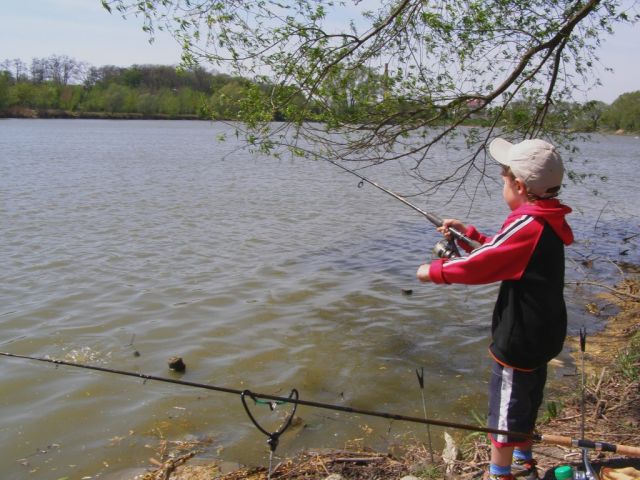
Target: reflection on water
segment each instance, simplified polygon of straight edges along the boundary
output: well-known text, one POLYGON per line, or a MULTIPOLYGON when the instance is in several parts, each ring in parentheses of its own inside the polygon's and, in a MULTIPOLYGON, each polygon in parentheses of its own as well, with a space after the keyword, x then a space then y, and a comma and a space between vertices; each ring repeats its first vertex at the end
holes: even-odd
MULTIPOLYGON (((0 193, 2 280, 0 287, 0 350, 56 358, 169 377, 167 358, 178 354, 188 365, 183 380, 286 396, 295 387, 305 399, 422 417, 422 405, 414 368, 425 366, 425 391, 431 417, 469 423, 472 410, 484 412, 489 319, 497 286, 419 286, 414 269, 429 256, 437 235, 419 215, 373 188, 357 189, 355 180, 329 164, 255 157, 214 140, 224 126, 202 122, 6 120, 0 122, 0 193)), ((147 465, 150 445, 159 439, 214 438, 210 454, 246 463, 262 463, 268 451, 263 437, 247 419, 238 397, 76 369, 1 358, 0 396, 3 479, 81 477, 147 465)), ((609 258, 638 262, 637 241, 622 245, 620 239, 638 230, 637 189, 630 187, 637 161, 637 139, 600 136, 583 147, 583 156, 610 181, 568 186, 563 197, 576 210, 570 219, 580 241, 568 251, 568 281, 583 279, 585 275, 618 275, 609 258), (613 159, 602 152, 619 152, 613 159)), ((279 455, 306 447, 341 447, 354 438, 380 449, 400 443, 410 436, 425 436, 425 427, 301 407, 298 412, 307 426, 280 443, 279 455)), ((478 199, 471 210, 462 200, 446 203, 447 197, 429 199, 426 208, 447 216, 468 217, 491 234, 507 215, 498 190, 494 196, 478 199)), ((584 315, 585 292, 570 285, 568 294, 573 332, 586 322, 595 329, 600 321, 584 315)), ((374 170, 367 173, 387 185, 401 185, 404 178, 374 170)), ((257 413, 275 429, 282 415, 256 405, 257 413)))

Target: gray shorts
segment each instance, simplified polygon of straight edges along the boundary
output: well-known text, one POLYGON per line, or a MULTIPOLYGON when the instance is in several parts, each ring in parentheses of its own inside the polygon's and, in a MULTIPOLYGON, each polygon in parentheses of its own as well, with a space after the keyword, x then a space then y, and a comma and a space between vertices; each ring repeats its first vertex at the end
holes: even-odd
MULTIPOLYGON (((543 399, 543 392, 547 375, 547 365, 531 371, 524 371, 504 366, 494 361, 491 375, 489 391, 489 412, 488 423, 490 428, 522 433, 532 433, 534 429, 538 411, 543 399)), ((508 446, 517 446, 529 443, 520 437, 490 434, 490 438, 493 444, 499 447, 508 446)))

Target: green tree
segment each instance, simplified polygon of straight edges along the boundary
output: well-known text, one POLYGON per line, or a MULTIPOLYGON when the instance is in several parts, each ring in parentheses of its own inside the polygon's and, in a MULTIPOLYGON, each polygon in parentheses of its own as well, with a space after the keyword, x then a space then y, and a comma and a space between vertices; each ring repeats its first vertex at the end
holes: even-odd
POLYGON ((33 107, 40 109, 57 109, 60 105, 60 86, 54 83, 50 82, 48 83, 39 84, 34 86, 33 107))
POLYGON ((144 93, 137 96, 136 101, 136 105, 135 109, 131 110, 145 115, 153 115, 159 113, 160 109, 159 104, 159 98, 151 93, 144 93))
MULTIPOLYGON (((625 11, 623 1, 609 0, 402 0, 373 2, 317 0, 247 2, 239 0, 146 0, 100 0, 107 10, 143 18, 143 28, 153 35, 155 29, 170 30, 183 47, 183 63, 187 68, 203 63, 223 65, 234 74, 250 79, 257 85, 269 85, 268 102, 258 95, 252 96, 254 109, 245 107, 233 113, 246 122, 245 137, 269 151, 277 145, 287 145, 301 153, 300 144, 310 145, 309 152, 335 159, 358 160, 365 158, 376 164, 408 156, 415 161, 415 174, 427 179, 429 171, 419 171, 434 144, 461 134, 466 135, 471 154, 451 163, 451 175, 438 183, 459 179, 474 168, 483 169, 487 142, 499 133, 513 139, 550 135, 556 142, 560 116, 552 122, 553 105, 571 101, 575 87, 597 83, 592 70, 601 41, 619 22, 637 22, 636 12, 625 11), (267 121, 284 112, 294 128, 284 129, 272 128, 267 121), (482 115, 485 127, 471 131, 457 128, 482 115), (376 73, 361 85, 356 78, 370 71, 376 73), (527 112, 512 106, 521 101, 533 107, 527 112), (322 121, 310 125, 308 119, 322 121)), ((230 112, 233 107, 218 100, 217 109, 230 112)))
POLYGON ((123 71, 120 77, 120 81, 126 86, 133 88, 138 88, 142 81, 143 75, 141 71, 138 67, 134 66, 134 67, 127 69, 123 71))
POLYGON ((127 104, 132 92, 130 88, 126 86, 113 83, 111 83, 104 92, 104 111, 111 113, 122 113, 131 111, 130 104, 127 104))
POLYGON ((177 96, 178 104, 178 114, 196 114, 199 110, 203 103, 202 94, 188 87, 180 89, 177 96))
POLYGON ((612 130, 617 130, 621 129, 630 132, 636 132, 640 131, 640 90, 634 92, 626 93, 618 97, 604 112, 602 118, 602 124, 612 130))
POLYGON ((68 85, 61 88, 59 94, 59 108, 69 111, 76 111, 78 108, 83 98, 83 90, 82 86, 78 85, 68 85))
MULTIPOLYGON (((211 115, 214 119, 221 119, 238 120, 242 117, 240 114, 242 110, 241 102, 247 97, 247 87, 239 82, 234 80, 226 84, 212 95, 208 103, 208 107, 211 115)), ((252 114, 256 115, 258 111, 264 111, 264 106, 259 109, 255 108, 252 114)), ((249 118, 247 115, 245 118, 249 118)))
POLYGON ((10 95, 9 89, 10 87, 10 76, 9 72, 5 71, 0 71, 0 112, 4 111, 9 105, 10 95))
POLYGON ((94 86, 86 91, 81 102, 78 107, 78 110, 82 112, 101 112, 105 111, 105 95, 104 97, 105 88, 101 86, 94 86))
POLYGON ((601 119, 607 107, 606 103, 599 101, 589 101, 581 105, 578 105, 573 111, 574 120, 572 125, 575 130, 583 132, 596 132, 600 127, 601 119))
POLYGON ((179 113, 179 101, 175 91, 165 88, 157 92, 158 100, 158 107, 159 113, 168 114, 166 115, 174 116, 179 113))
POLYGON ((10 91, 10 105, 24 106, 25 107, 32 108, 36 107, 36 86, 25 82, 17 82, 10 91))

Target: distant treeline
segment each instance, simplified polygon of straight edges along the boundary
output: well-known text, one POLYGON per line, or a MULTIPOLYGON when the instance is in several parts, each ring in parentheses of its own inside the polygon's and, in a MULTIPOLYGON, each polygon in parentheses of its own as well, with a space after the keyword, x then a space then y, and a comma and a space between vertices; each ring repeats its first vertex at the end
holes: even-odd
MULTIPOLYGON (((130 67, 103 66, 95 67, 66 56, 55 55, 45 58, 35 58, 28 64, 19 59, 5 60, 0 63, 0 117, 76 117, 109 118, 201 118, 227 120, 236 120, 242 108, 251 105, 250 98, 261 92, 266 96, 271 87, 266 84, 256 84, 244 78, 208 71, 200 67, 180 70, 173 66, 151 65, 134 65, 130 67)), ((565 128, 581 131, 613 131, 640 132, 640 91, 623 94, 610 105, 597 101, 590 101, 583 104, 573 103, 555 105, 550 120, 565 128)), ((513 120, 523 119, 535 112, 535 106, 522 101, 512 103, 506 113, 513 120)), ((286 112, 271 112, 271 120, 287 120, 286 112)), ((482 124, 482 115, 473 120, 482 124)), ((347 105, 344 109, 357 108, 357 105, 347 105)))
POLYGON ((234 99, 239 99, 248 82, 241 78, 207 71, 199 66, 189 70, 180 70, 173 66, 151 65, 135 65, 126 68, 114 66, 94 67, 66 56, 53 56, 46 58, 34 58, 29 65, 18 59, 0 62, 0 116, 76 116, 126 118, 209 118, 219 114, 221 118, 233 118, 234 112, 230 106, 234 99))

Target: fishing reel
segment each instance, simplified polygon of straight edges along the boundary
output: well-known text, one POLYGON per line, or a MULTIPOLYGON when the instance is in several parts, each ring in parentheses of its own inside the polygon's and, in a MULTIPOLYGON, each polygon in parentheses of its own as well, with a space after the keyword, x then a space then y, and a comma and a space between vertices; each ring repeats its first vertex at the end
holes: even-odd
POLYGON ((448 240, 444 239, 437 242, 433 248, 432 253, 438 258, 451 258, 460 257, 460 253, 456 245, 454 240, 448 240))

